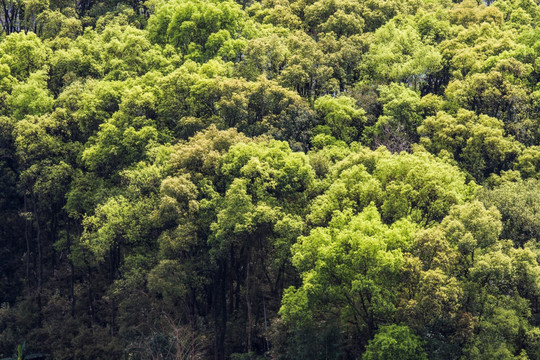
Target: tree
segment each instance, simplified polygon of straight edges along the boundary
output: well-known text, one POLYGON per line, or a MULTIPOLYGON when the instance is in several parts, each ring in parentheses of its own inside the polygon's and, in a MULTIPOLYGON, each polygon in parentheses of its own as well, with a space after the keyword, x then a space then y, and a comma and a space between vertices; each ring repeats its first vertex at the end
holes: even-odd
POLYGON ((375 32, 373 42, 364 58, 364 62, 359 65, 364 77, 367 81, 374 80, 376 84, 384 84, 393 81, 406 83, 415 90, 419 90, 419 85, 428 74, 440 71, 442 58, 438 50, 432 46, 423 43, 417 30, 406 21, 401 24, 397 21, 390 21, 375 32))
POLYGON ((239 144, 232 147, 224 158, 221 172, 230 184, 217 210, 217 218, 210 228, 212 232, 210 238, 215 259, 218 263, 225 261, 231 275, 244 289, 247 320, 247 342, 246 352, 252 351, 256 314, 266 310, 260 308, 261 298, 267 297, 271 294, 281 294, 284 284, 289 278, 289 250, 296 237, 303 232, 304 225, 300 217, 305 208, 307 196, 313 177, 313 172, 303 154, 292 153, 286 144, 274 141, 267 144, 239 144), (266 254, 272 254, 268 259, 266 254))
POLYGON ((382 327, 374 338, 368 345, 362 359, 369 360, 396 359, 410 360, 417 359, 428 359, 423 351, 420 339, 412 333, 406 326, 394 325, 382 327))
POLYGON ((425 146, 427 150, 436 154, 440 154, 445 150, 447 154, 452 154, 459 164, 479 181, 484 180, 490 173, 498 173, 509 168, 510 163, 516 158, 522 146, 511 136, 505 136, 502 122, 494 118, 484 115, 477 116, 469 111, 460 109, 455 117, 443 112, 438 112, 435 117, 428 117, 418 129, 418 132, 421 136, 421 144, 425 146))
POLYGON ((372 142, 377 147, 383 145, 392 152, 399 152, 409 150, 411 144, 417 142, 417 128, 422 123, 421 110, 421 100, 419 95, 408 87, 401 84, 392 83, 388 86, 379 86, 380 95, 379 99, 383 105, 383 115, 379 117, 376 124, 371 127, 365 132, 364 137, 366 143, 372 142))
POLYGON ((47 64, 51 51, 34 33, 30 32, 28 34, 22 33, 12 33, 0 42, 0 56, 2 63, 8 65, 12 76, 21 81, 27 79, 30 74, 40 70, 47 64))
POLYGON ((323 120, 323 124, 320 128, 321 132, 329 130, 330 134, 339 140, 350 142, 359 138, 366 120, 363 109, 358 109, 355 100, 349 97, 343 96, 336 98, 327 95, 317 99, 314 104, 315 109, 319 117, 323 120))
POLYGON ((509 182, 504 183, 492 189, 483 189, 479 194, 480 199, 488 206, 496 206, 501 213, 502 217, 503 227, 501 237, 505 239, 509 239, 514 241, 516 245, 522 245, 532 239, 538 239, 540 235, 540 206, 538 197, 536 196, 539 185, 538 180, 530 179, 525 181, 509 182))
POLYGON ((187 2, 154 3, 155 13, 149 19, 148 28, 151 41, 161 44, 171 44, 182 51, 184 55, 196 61, 209 59, 216 55, 218 51, 228 40, 237 38, 244 28, 244 21, 245 15, 238 4, 232 1, 216 2, 191 1, 187 2))
POLYGON ((454 167, 439 160, 422 151, 412 154, 393 155, 382 148, 374 152, 363 148, 358 148, 341 161, 339 161, 331 171, 330 182, 324 193, 314 200, 308 219, 314 225, 321 226, 329 222, 334 211, 350 209, 357 213, 372 202, 378 207, 385 222, 392 223, 404 217, 411 216, 414 221, 425 225, 442 220, 453 204, 458 204, 471 198, 476 188, 473 183, 466 184, 464 174, 454 167))
POLYGON ((300 328, 314 318, 329 320, 339 319, 343 330, 352 334, 363 345, 375 335, 376 329, 390 319, 395 310, 396 300, 395 293, 391 289, 398 284, 398 271, 404 259, 399 245, 411 242, 416 228, 407 220, 397 222, 390 227, 384 224, 375 206, 370 205, 357 215, 353 215, 349 212, 335 212, 329 226, 316 228, 311 231, 309 236, 301 237, 293 247, 293 263, 302 277, 302 285, 297 289, 291 287, 285 292, 280 313, 286 322, 300 328), (401 235, 396 243, 391 242, 397 232, 401 235))
POLYGON ((6 101, 11 108, 12 114, 17 120, 21 120, 27 115, 39 116, 51 111, 52 109, 53 100, 51 95, 47 88, 47 79, 45 71, 38 71, 30 75, 26 82, 14 85, 11 95, 7 97, 6 101))

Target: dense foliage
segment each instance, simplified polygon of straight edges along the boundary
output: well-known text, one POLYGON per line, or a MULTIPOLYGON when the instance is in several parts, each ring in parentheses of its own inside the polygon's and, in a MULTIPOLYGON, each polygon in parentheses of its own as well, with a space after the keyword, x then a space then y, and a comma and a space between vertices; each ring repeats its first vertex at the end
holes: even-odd
POLYGON ((487 359, 540 359, 540 34, 540 4, 533 0, 457 1, 437 0, 81 0, 0 0, 0 358, 95 359, 337 359, 487 359))

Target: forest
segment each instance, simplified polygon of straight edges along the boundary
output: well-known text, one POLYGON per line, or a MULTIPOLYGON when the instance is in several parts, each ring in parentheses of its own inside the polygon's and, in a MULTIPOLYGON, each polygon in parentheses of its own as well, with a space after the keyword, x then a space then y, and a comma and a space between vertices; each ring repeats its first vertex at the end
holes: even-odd
POLYGON ((0 358, 11 360, 148 360, 540 360, 540 1, 527 0, 0 0, 0 358))

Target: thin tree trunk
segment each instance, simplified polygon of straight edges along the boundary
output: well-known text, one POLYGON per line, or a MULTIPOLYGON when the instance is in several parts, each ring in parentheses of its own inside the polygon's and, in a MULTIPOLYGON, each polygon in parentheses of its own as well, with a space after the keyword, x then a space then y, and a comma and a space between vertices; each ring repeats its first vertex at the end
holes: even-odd
POLYGON ((252 348, 252 335, 253 319, 251 299, 250 292, 251 288, 250 287, 250 252, 249 248, 247 252, 246 275, 246 300, 248 320, 247 329, 247 353, 251 352, 252 348))
POLYGON ((267 316, 265 298, 264 294, 263 297, 263 306, 264 316, 265 334, 265 338, 266 350, 269 351, 268 333, 267 316))
POLYGON ((33 195, 32 198, 33 206, 36 223, 36 238, 38 253, 38 284, 37 288, 38 292, 38 307, 41 320, 42 303, 41 301, 42 285, 42 275, 43 271, 42 258, 41 235, 41 228, 37 209, 35 197, 33 195))
POLYGON ((95 321, 95 311, 93 293, 93 283, 92 270, 89 266, 88 271, 89 286, 88 293, 88 297, 90 316, 93 324, 95 321))
POLYGON ((220 262, 214 283, 213 301, 214 323, 214 360, 225 360, 225 348, 224 350, 227 318, 226 296, 227 278, 227 274, 226 261, 220 259, 220 262))
POLYGON ((111 321, 110 334, 112 338, 114 336, 115 320, 115 302, 114 298, 112 298, 111 303, 111 321))
POLYGON ((229 281, 229 313, 233 314, 234 308, 234 299, 235 293, 234 288, 234 279, 233 275, 236 271, 234 270, 236 269, 234 259, 234 245, 231 245, 230 254, 230 268, 231 266, 230 276, 228 277, 229 281))
POLYGON ((69 227, 69 218, 70 217, 66 216, 66 237, 68 252, 69 253, 68 258, 69 263, 70 267, 70 292, 71 312, 71 316, 74 317, 75 313, 75 309, 74 286, 74 266, 73 261, 69 255, 71 255, 71 241, 69 227))
POLYGON ((27 198, 25 193, 24 198, 24 204, 25 224, 24 233, 26 245, 26 254, 25 258, 26 266, 26 280, 27 294, 30 295, 30 278, 29 274, 30 268, 30 242, 28 234, 28 225, 27 210, 28 212, 27 205, 27 198))

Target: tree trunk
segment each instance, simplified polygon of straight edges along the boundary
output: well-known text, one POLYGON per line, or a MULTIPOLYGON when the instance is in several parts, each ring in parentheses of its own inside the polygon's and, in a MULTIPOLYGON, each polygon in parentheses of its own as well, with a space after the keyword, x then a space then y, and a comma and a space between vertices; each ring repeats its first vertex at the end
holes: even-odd
POLYGON ((252 337, 253 317, 251 299, 250 293, 251 289, 250 284, 250 251, 249 248, 247 252, 246 271, 246 295, 247 314, 248 318, 247 331, 247 353, 251 352, 252 348, 252 337))
POLYGON ((30 242, 28 234, 28 219, 26 215, 28 210, 27 207, 27 198, 25 193, 24 198, 24 202, 25 224, 24 233, 26 245, 26 254, 25 258, 26 266, 26 278, 27 294, 30 295, 30 278, 29 274, 30 268, 30 242))
POLYGON ((41 235, 41 228, 37 209, 35 197, 32 196, 33 207, 36 224, 36 238, 38 254, 38 272, 37 297, 40 321, 41 321, 42 303, 41 299, 42 287, 42 275, 43 271, 42 258, 41 235))
POLYGON ((226 261, 220 260, 214 282, 213 302, 214 324, 214 360, 225 360, 225 340, 227 320, 226 294, 227 278, 227 272, 226 261))
POLYGON ((70 267, 70 294, 71 312, 71 316, 74 317, 75 313, 75 308, 74 285, 74 265, 70 255, 71 255, 71 241, 69 229, 69 218, 70 217, 66 216, 66 238, 68 253, 68 259, 70 267))

